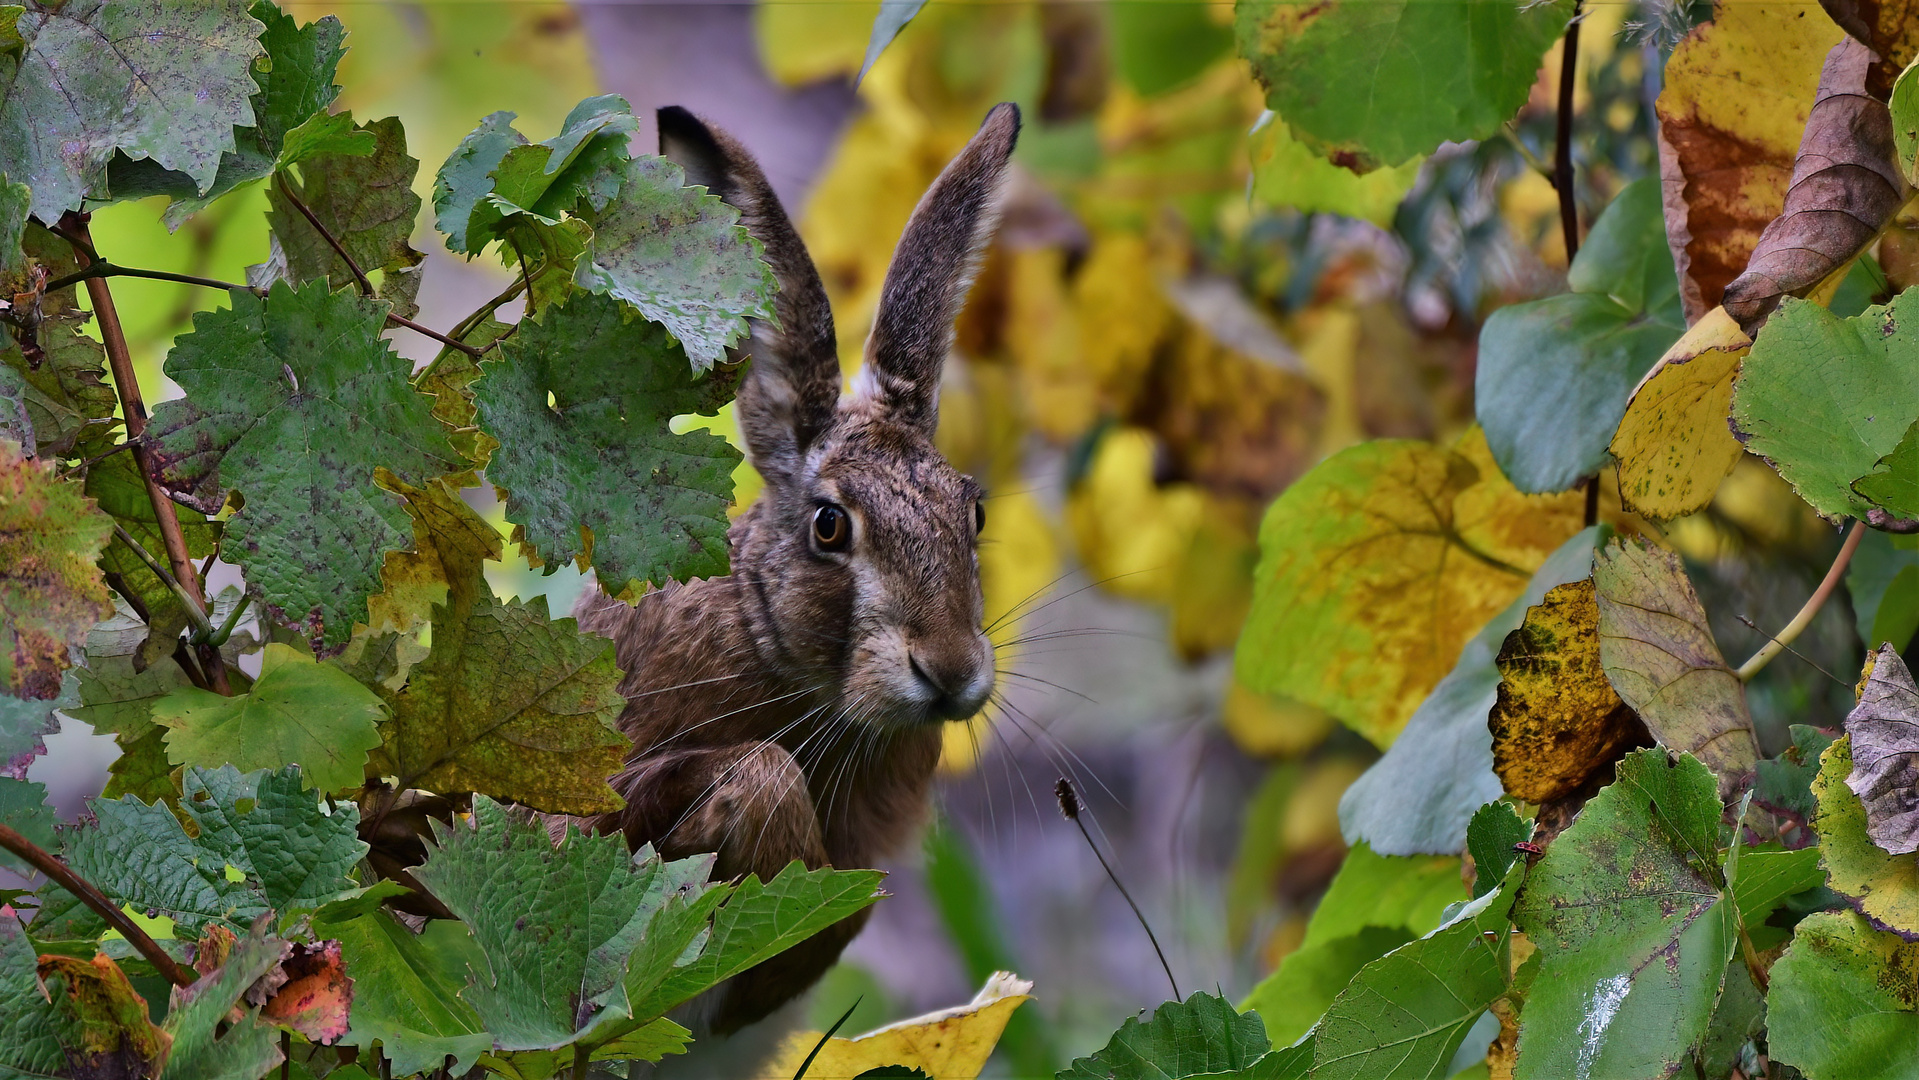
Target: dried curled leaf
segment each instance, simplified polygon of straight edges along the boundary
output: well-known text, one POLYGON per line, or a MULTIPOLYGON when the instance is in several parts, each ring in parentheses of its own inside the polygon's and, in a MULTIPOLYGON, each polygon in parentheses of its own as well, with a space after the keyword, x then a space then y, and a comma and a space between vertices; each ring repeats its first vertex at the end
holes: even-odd
POLYGON ((1835 740, 1821 756, 1820 770, 1810 787, 1819 809, 1813 825, 1819 836, 1820 860, 1828 875, 1828 886, 1881 930, 1892 932, 1909 941, 1919 941, 1919 893, 1912 884, 1919 872, 1919 853, 1890 854, 1873 842, 1868 832, 1868 814, 1860 798, 1847 786, 1853 768, 1852 736, 1847 735, 1835 740))
POLYGON ((1885 103, 1867 93, 1865 84, 1874 55, 1865 45, 1849 37, 1834 46, 1828 55, 1795 161, 1781 214, 1765 227, 1743 273, 1726 287, 1722 304, 1749 334, 1755 332, 1786 294, 1803 295, 1837 272, 1870 243, 1904 200, 1904 182, 1895 166, 1891 115, 1885 103))
POLYGON ((1607 680, 1602 662, 1594 582, 1589 578, 1557 586, 1547 593, 1542 603, 1529 609, 1523 624, 1508 634, 1496 662, 1502 677, 1495 706, 1489 717, 1495 770, 1507 793, 1538 804, 1578 791, 1594 773, 1609 766, 1646 735, 1644 727, 1607 680))
POLYGON ((285 981, 265 1003, 260 1015, 270 1022, 288 1028, 321 1045, 332 1045, 347 1034, 349 1012, 353 997, 354 980, 347 975, 340 940, 328 940, 307 944, 295 944, 279 970, 285 981))
POLYGON ((1820 0, 1821 5, 1832 20, 1859 41, 1870 47, 1876 56, 1866 81, 1866 90, 1877 98, 1885 99, 1897 77, 1919 54, 1919 4, 1911 0, 1820 0))
POLYGON ((1726 424, 1736 373, 1752 342, 1722 308, 1714 308, 1674 344, 1634 390, 1609 448, 1617 463, 1620 497, 1627 510, 1655 520, 1669 520, 1705 509, 1742 454, 1742 448, 1726 424))
POLYGON ((1889 643, 1878 650, 1857 705, 1845 719, 1845 728, 1852 738, 1853 766, 1845 782, 1865 807, 1867 834, 1878 847, 1895 856, 1919 851, 1919 688, 1899 653, 1889 643))

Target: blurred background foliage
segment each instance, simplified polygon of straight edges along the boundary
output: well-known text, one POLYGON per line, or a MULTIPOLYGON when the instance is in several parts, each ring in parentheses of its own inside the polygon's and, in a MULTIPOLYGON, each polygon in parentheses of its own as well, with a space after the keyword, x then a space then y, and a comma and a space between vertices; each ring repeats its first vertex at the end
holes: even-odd
MULTIPOLYGON (((996 967, 1036 979, 1039 1001, 1016 1015, 995 1069, 1037 1076, 1100 1044, 1123 1017, 1166 996, 1157 961, 1077 834, 1049 805, 1054 777, 1075 775, 1099 831, 1185 978, 1240 996, 1302 942, 1307 918, 1343 857, 1337 798, 1379 751, 1320 710, 1235 686, 1229 656, 1249 603, 1260 512, 1287 485, 1332 452, 1378 436, 1453 442, 1471 425, 1477 329, 1495 307, 1564 291, 1566 260, 1550 173, 1560 50, 1553 48, 1525 107, 1495 140, 1444 146, 1427 159, 1357 177, 1294 143, 1233 48, 1231 4, 1169 0, 929 3, 855 89, 878 0, 772 0, 755 6, 486 3, 291 3, 301 22, 335 13, 350 31, 340 104, 361 119, 402 116, 427 200, 413 243, 429 253, 420 320, 445 326, 509 281, 502 267, 448 256, 429 222, 432 169, 483 114, 511 109, 525 131, 554 130, 574 102, 594 92, 628 92, 637 112, 673 102, 673 80, 694 80, 701 101, 728 98, 730 66, 705 80, 703 50, 717 40, 755 65, 774 93, 812 102, 819 165, 769 163, 832 294, 846 369, 856 366, 892 247, 920 194, 997 100, 1020 102, 1027 119, 1004 221, 961 320, 942 398, 941 448, 991 489, 982 571, 1007 683, 1006 707, 951 729, 939 820, 923 852, 893 867, 889 900, 809 1006, 822 1027, 859 999, 850 1031, 965 998, 996 967)), ((1769 469, 1748 458, 1706 511, 1658 530, 1684 554, 1729 654, 1760 642, 1739 616, 1773 627, 1790 617, 1830 560, 1837 538, 1769 469)), ((1653 111, 1664 56, 1706 6, 1599 2, 1586 7, 1572 130, 1579 213, 1586 227, 1626 182, 1657 172, 1653 111)), ((154 203, 118 204, 96 215, 94 233, 114 261, 238 281, 266 253, 262 190, 220 201, 169 238, 154 203)), ((1750 689, 1763 752, 1778 752, 1788 723, 1833 724, 1850 703, 1850 689, 1815 669, 1857 670, 1853 613, 1834 602, 1797 646, 1806 658, 1769 667, 1750 689)), ((118 295, 144 380, 158 388, 164 350, 218 294, 156 282, 128 283, 118 295)), ((569 607, 583 580, 565 567, 544 577, 510 552, 493 587, 569 607)), ((99 781, 76 749, 58 756, 62 806, 99 781)), ((1651 531, 1605 494, 1606 517, 1627 531, 1651 531)), ((758 488, 743 468, 740 502, 758 488)))

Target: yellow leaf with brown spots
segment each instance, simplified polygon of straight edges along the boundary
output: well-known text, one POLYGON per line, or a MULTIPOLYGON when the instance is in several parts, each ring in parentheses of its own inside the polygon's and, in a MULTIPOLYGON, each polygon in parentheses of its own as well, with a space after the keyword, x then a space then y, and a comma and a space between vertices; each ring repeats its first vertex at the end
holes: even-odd
POLYGON ((1668 233, 1677 266, 1687 318, 1692 322, 1720 303, 1725 287, 1743 271, 1764 227, 1781 213, 1798 149, 1828 51, 1844 35, 1837 25, 1806 7, 1764 4, 1724 4, 1712 22, 1698 26, 1678 45, 1664 70, 1665 86, 1658 99, 1660 165, 1668 233))
POLYGON ((1493 766, 1507 793, 1536 804, 1570 795, 1645 737, 1644 727, 1609 684, 1601 659, 1594 582, 1588 578, 1553 587, 1540 604, 1530 608, 1522 625, 1507 636, 1496 661, 1502 678, 1488 723, 1492 734, 1493 766))
POLYGON ((1253 604, 1239 642, 1237 675, 1250 689, 1322 707, 1381 747, 1391 743, 1419 703, 1453 666, 1465 641, 1521 593, 1535 568, 1581 525, 1581 495, 1529 496, 1519 494, 1493 464, 1482 434, 1475 428, 1453 449, 1410 440, 1379 440, 1352 447, 1328 459, 1288 488, 1268 510, 1260 531, 1261 558, 1255 576, 1253 604))
MULTIPOLYGON (((1015 1009, 1030 998, 1031 983, 1008 972, 996 972, 971 1003, 902 1021, 858 1037, 827 1039, 805 1074, 818 1079, 856 1077, 867 1071, 891 1065, 920 1070, 935 1080, 973 1080, 978 1077, 1015 1009)), ((767 1076, 795 1076, 807 1055, 819 1042, 819 1032, 801 1032, 788 1036, 774 1062, 760 1071, 767 1076)))
POLYGON ((385 591, 368 599, 370 627, 374 632, 408 632, 430 620, 434 605, 449 603, 451 588, 458 587, 462 593, 452 601, 469 607, 483 586, 482 568, 485 561, 502 559, 503 545, 499 532, 472 510, 445 479, 430 480, 422 487, 414 487, 380 469, 378 480, 382 486, 403 496, 414 531, 414 550, 386 553, 382 574, 385 591))
POLYGON ((1665 354, 1635 389, 1609 450, 1617 460, 1620 492, 1626 508, 1649 519, 1668 520, 1697 512, 1710 504, 1722 480, 1731 472, 1744 451, 1727 424, 1735 373, 1752 342, 1723 308, 1715 308, 1699 321, 1665 354))

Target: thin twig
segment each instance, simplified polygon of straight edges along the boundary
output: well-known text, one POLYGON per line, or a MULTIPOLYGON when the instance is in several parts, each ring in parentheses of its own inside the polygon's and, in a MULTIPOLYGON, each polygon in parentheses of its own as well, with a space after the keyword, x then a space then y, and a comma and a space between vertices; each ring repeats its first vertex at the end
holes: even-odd
POLYGON ((111 449, 94 457, 81 461, 59 473, 59 478, 64 480, 71 476, 82 472, 112 456, 132 447, 132 442, 122 442, 111 449))
POLYGON ((1806 629, 1835 589, 1864 535, 1865 523, 1855 521, 1824 579, 1791 621, 1736 670, 1736 675, 1743 682, 1748 682, 1765 667, 1806 629))
POLYGON ((1171 985, 1174 1000, 1182 1000, 1181 993, 1166 957, 1143 913, 1107 862, 1081 819, 1079 799, 1071 781, 1062 776, 1056 783, 1055 791, 1063 815, 1076 825, 1105 872, 1132 910, 1149 939, 1171 985))
MULTIPOLYGON (((129 442, 142 477, 172 571, 190 611, 196 610, 204 622, 207 603, 173 503, 156 478, 156 464, 144 439, 148 418, 123 329, 105 276, 86 280, 90 301, 109 360, 110 371, 120 402, 129 442)), ((60 235, 72 241, 84 268, 98 260, 85 216, 71 213, 62 216, 60 235)), ((216 648, 200 647, 195 651, 210 686, 219 694, 232 695, 223 661, 216 648)))
POLYGON ((0 824, 0 846, 24 861, 75 896, 101 916, 146 958, 169 981, 180 987, 191 986, 197 977, 182 967, 143 930, 94 886, 79 876, 62 862, 11 828, 0 824))
POLYGON ((387 319, 389 323, 412 330, 437 341, 448 347, 456 349, 476 358, 484 355, 484 350, 476 348, 396 314, 389 312, 387 319))
MULTIPOLYGON (((1800 651, 1782 643, 1784 649, 1838 685, 1851 690, 1852 684, 1840 679, 1800 651)), ((1777 639, 1768 634, 1750 618, 1742 613, 1735 616, 1742 624, 1761 636, 1776 641, 1777 639)))
POLYGON ((343 246, 321 222, 313 212, 292 190, 283 173, 275 173, 275 180, 283 197, 300 213, 345 264, 355 278, 363 295, 372 296, 376 293, 370 280, 343 246))
POLYGON ((1557 190, 1563 237, 1569 264, 1578 251, 1579 235, 1571 146, 1578 47, 1583 0, 1578 0, 1564 36, 1557 108, 1554 183, 1557 190))
POLYGON ((48 282, 44 290, 49 294, 82 282, 111 277, 129 277, 173 282, 225 290, 246 290, 262 296, 266 291, 248 285, 192 275, 164 271, 124 266, 100 259, 79 271, 48 282))

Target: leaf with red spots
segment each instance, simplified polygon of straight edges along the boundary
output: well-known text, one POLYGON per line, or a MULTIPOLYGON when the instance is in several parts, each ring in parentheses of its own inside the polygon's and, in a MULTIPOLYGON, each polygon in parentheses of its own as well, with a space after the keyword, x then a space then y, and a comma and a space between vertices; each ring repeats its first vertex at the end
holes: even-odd
POLYGON ((332 1045, 347 1034, 354 982, 347 974, 339 940, 327 940, 308 945, 297 943, 281 966, 288 979, 265 1004, 261 1014, 264 1019, 287 1028, 320 1045, 332 1045))

